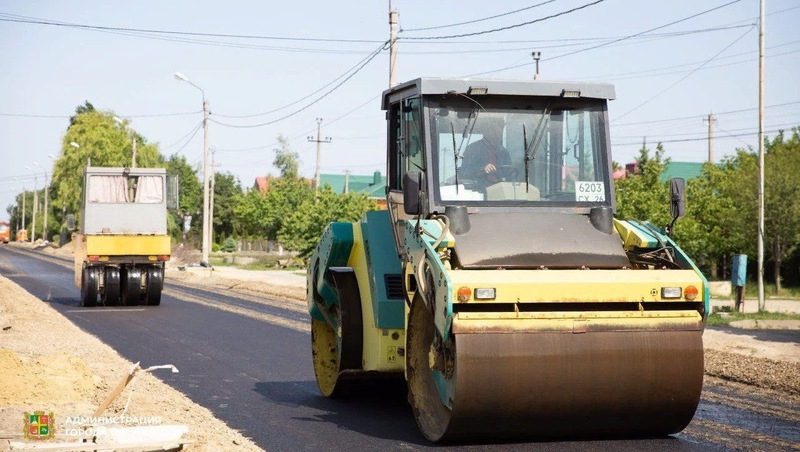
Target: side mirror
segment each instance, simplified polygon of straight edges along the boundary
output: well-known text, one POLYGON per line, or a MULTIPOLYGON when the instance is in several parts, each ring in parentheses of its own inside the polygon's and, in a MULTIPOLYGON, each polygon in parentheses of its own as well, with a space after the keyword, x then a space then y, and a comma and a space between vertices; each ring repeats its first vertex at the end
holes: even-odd
POLYGON ((670 207, 672 219, 669 225, 665 228, 668 235, 671 235, 676 220, 685 214, 685 180, 682 178, 672 178, 670 181, 670 207))
POLYGON ((685 206, 686 202, 685 197, 685 180, 682 178, 672 178, 670 181, 670 199, 671 213, 673 221, 685 214, 685 206))
POLYGON ((421 195, 424 188, 424 175, 422 172, 414 171, 409 171, 403 177, 403 199, 405 212, 409 215, 420 215, 422 212, 422 207, 421 195))
POLYGON ((179 175, 167 175, 166 184, 167 182, 167 209, 178 210, 180 206, 179 205, 179 175))

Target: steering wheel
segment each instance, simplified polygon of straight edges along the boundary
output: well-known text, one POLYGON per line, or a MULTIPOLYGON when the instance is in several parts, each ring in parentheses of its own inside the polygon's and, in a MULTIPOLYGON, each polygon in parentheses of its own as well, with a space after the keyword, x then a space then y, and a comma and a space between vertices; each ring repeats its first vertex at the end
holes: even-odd
POLYGON ((500 178, 504 180, 509 180, 507 179, 515 180, 519 179, 520 172, 518 168, 514 165, 503 164, 503 165, 497 164, 499 165, 495 165, 497 173, 500 178))

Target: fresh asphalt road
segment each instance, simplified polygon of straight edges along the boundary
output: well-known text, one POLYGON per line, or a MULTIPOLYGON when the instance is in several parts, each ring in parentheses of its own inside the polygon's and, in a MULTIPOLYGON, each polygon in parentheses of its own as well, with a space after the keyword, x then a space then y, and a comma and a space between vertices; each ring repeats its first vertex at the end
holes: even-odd
MULTIPOLYGON (((343 401, 323 398, 317 391, 311 361, 307 317, 297 302, 264 299, 184 287, 167 282, 161 306, 130 308, 81 308, 69 261, 6 246, 0 248, 0 274, 13 280, 64 315, 81 328, 101 339, 130 361, 141 361, 143 366, 171 363, 180 369, 180 374, 157 374, 159 378, 182 392, 267 450, 352 450, 421 449, 434 447, 418 433, 401 381, 386 381, 366 384, 361 393, 343 401)), ((794 448, 800 441, 797 408, 776 406, 777 402, 734 392, 731 388, 707 385, 697 415, 687 431, 672 437, 649 439, 545 442, 462 445, 458 447, 475 450, 566 450, 605 449, 610 451, 639 450, 699 450, 739 448, 771 449, 794 448)))

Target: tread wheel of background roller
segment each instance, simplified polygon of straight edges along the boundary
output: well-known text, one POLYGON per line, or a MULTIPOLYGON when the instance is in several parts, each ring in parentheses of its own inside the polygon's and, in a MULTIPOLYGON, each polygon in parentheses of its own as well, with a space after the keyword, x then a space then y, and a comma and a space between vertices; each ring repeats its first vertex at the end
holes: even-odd
POLYGON ((431 367, 431 349, 435 333, 435 327, 433 318, 429 309, 425 304, 421 296, 417 295, 414 299, 410 310, 407 331, 407 365, 408 397, 415 419, 420 430, 429 441, 439 441, 444 436, 451 419, 451 410, 441 402, 431 367))
POLYGON ((142 271, 140 268, 132 267, 128 267, 122 270, 121 278, 121 288, 122 304, 125 306, 135 306, 139 304, 142 293, 141 289, 142 277, 142 271))
POLYGON ((158 267, 150 267, 146 269, 147 276, 145 298, 145 304, 149 306, 156 306, 160 305, 161 298, 161 294, 163 287, 163 269, 158 267))
POLYGON ((117 306, 120 302, 120 272, 119 268, 110 266, 105 268, 104 275, 104 284, 103 301, 106 306, 117 306))
POLYGON ((362 366, 362 351, 363 339, 361 302, 355 274, 351 271, 331 271, 330 275, 338 294, 341 304, 330 310, 329 314, 339 326, 336 330, 324 320, 312 319, 312 352, 315 375, 320 392, 327 397, 339 397, 345 395, 349 384, 343 373, 349 370, 360 370, 362 366))
POLYGON ((81 307, 95 307, 97 303, 97 292, 99 276, 99 273, 95 267, 84 266, 82 270, 81 281, 81 307))

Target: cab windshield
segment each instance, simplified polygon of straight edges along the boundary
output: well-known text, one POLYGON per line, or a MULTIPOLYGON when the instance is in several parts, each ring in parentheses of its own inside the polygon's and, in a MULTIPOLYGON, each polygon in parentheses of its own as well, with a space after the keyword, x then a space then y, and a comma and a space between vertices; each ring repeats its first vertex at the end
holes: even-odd
POLYGON ((610 197, 607 170, 604 101, 596 100, 559 98, 509 101, 496 98, 447 97, 444 101, 429 104, 429 115, 438 201, 448 205, 456 200, 460 204, 503 204, 547 203, 569 204, 606 202, 610 197))

